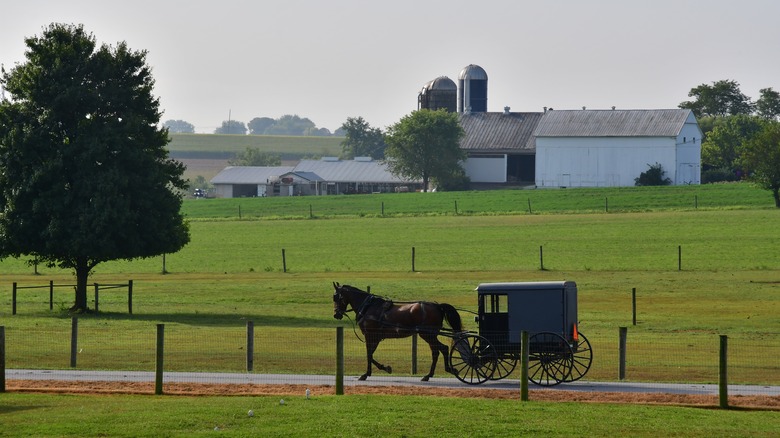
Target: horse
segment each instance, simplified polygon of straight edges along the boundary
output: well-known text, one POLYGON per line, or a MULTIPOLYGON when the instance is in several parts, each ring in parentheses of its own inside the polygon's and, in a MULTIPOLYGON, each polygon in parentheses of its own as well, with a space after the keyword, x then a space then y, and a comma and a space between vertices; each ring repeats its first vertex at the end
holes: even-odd
POLYGON ((346 312, 355 311, 357 323, 365 339, 367 358, 367 371, 358 380, 366 380, 372 373, 372 364, 381 370, 392 373, 392 366, 378 363, 373 356, 380 342, 385 339, 408 337, 416 333, 429 344, 432 355, 432 361, 429 373, 423 377, 421 381, 427 381, 433 376, 440 353, 444 355, 446 373, 452 373, 447 346, 438 340, 438 335, 442 329, 445 320, 454 332, 463 331, 460 315, 452 305, 444 303, 422 302, 424 301, 398 304, 348 285, 344 285, 334 282, 334 318, 341 320, 346 312))

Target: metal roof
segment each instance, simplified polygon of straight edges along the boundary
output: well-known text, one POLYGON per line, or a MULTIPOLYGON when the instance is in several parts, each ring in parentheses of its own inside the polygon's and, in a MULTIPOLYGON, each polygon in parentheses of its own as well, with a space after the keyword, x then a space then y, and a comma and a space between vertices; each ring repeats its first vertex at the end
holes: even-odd
POLYGON ((333 157, 326 157, 320 160, 301 160, 296 167, 286 166, 270 167, 237 166, 227 167, 220 172, 211 180, 211 184, 264 184, 273 179, 292 173, 310 181, 317 181, 355 183, 419 183, 419 180, 408 180, 394 176, 389 170, 385 162, 371 160, 360 156, 354 160, 339 160, 333 157))
POLYGON ((459 80, 488 80, 487 74, 483 68, 479 66, 474 64, 470 64, 462 69, 459 75, 459 80))
POLYGON ((383 162, 379 161, 367 161, 364 159, 354 160, 341 160, 337 161, 325 160, 301 160, 295 168, 295 172, 311 172, 317 175, 325 181, 332 182, 386 183, 395 183, 418 182, 416 181, 411 181, 397 177, 390 172, 387 165, 383 162))
POLYGON ((657 110, 550 110, 545 113, 538 125, 534 134, 537 137, 674 137, 678 135, 686 122, 692 117, 691 123, 696 121, 689 109, 659 109, 657 110))
POLYGON ((210 180, 212 184, 263 184, 286 173, 293 171, 295 167, 287 166, 264 167, 252 166, 233 166, 225 168, 210 180))
POLYGON ((535 139, 533 134, 544 114, 540 112, 526 113, 508 113, 488 112, 482 113, 459 114, 461 125, 466 133, 461 142, 461 148, 469 152, 518 152, 535 153, 535 139))

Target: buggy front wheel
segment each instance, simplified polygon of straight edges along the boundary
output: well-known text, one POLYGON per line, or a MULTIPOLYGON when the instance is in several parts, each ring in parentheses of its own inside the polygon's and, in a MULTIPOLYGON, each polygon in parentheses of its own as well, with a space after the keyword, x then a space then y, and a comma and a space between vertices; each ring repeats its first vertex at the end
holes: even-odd
POLYGON ((465 383, 473 385, 484 383, 492 377, 496 369, 496 364, 498 359, 495 347, 483 337, 472 334, 465 334, 455 338, 450 353, 450 364, 453 373, 460 380, 465 383))

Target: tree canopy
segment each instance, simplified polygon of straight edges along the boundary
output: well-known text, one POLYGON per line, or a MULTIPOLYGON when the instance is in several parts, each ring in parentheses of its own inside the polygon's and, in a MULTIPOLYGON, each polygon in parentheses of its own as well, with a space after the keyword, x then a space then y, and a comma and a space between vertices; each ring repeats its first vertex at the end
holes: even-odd
POLYGON ((774 90, 770 87, 759 90, 760 96, 756 103, 756 111, 759 116, 768 119, 777 119, 780 114, 780 93, 774 90))
POLYGON ((447 112, 443 109, 434 111, 422 109, 403 117, 400 121, 388 128, 385 138, 387 145, 385 155, 388 159, 388 166, 393 174, 410 178, 417 178, 423 180, 423 190, 427 191, 431 179, 449 180, 466 157, 466 153, 460 147, 460 142, 465 134, 456 113, 447 112))
POLYGON ((348 118, 342 125, 340 129, 344 131, 345 135, 345 139, 341 142, 342 150, 342 157, 346 159, 351 159, 361 156, 371 157, 374 159, 380 159, 384 158, 386 145, 381 129, 372 127, 361 117, 355 118, 348 118))
POLYGON ((164 128, 168 129, 169 132, 174 133, 194 133, 195 130, 193 125, 183 120, 171 120, 164 121, 163 126, 164 128))
POLYGON ((182 178, 185 166, 169 158, 166 146, 169 140, 167 130, 159 127, 160 117, 159 100, 152 95, 154 82, 143 51, 131 51, 123 41, 115 47, 97 44, 94 36, 85 32, 83 26, 53 24, 43 29, 41 36, 26 38, 25 62, 2 74, 1 81, 11 98, 0 105, 0 256, 29 257, 49 265, 74 270, 77 282, 73 311, 87 311, 87 281, 92 268, 108 260, 144 258, 177 251, 189 242, 189 230, 180 211, 185 182, 182 178))
POLYGON ((245 151, 237 154, 232 159, 228 160, 228 164, 232 166, 281 166, 281 157, 277 154, 261 151, 259 149, 247 147, 245 151))
POLYGON ((255 135, 263 135, 266 129, 274 125, 276 122, 273 118, 265 117, 254 117, 247 125, 250 134, 255 135))
POLYGON ((772 192, 776 207, 780 208, 780 122, 771 121, 764 124, 762 130, 744 143, 740 156, 740 163, 746 172, 746 178, 763 188, 772 192))
POLYGON ((751 114, 753 111, 753 105, 750 98, 742 93, 737 82, 732 80, 715 81, 712 85, 702 84, 691 89, 688 96, 696 99, 690 101, 686 101, 679 104, 679 108, 686 109, 691 109, 697 117, 708 116, 720 116, 744 114, 751 114))
POLYGON ((244 135, 247 133, 247 129, 246 125, 242 122, 234 120, 227 120, 222 122, 222 125, 213 132, 216 134, 233 134, 244 135))

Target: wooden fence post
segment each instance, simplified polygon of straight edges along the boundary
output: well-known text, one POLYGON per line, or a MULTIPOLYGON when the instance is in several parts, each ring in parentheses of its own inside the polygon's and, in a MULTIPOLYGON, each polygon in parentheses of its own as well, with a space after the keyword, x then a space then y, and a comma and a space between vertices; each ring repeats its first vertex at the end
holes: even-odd
POLYGON ((163 395, 163 372, 164 368, 163 364, 164 354, 164 324, 157 324, 156 351, 155 385, 155 395, 163 395))
POLYGON ((284 248, 282 248, 283 269, 284 274, 285 273, 287 272, 286 257, 286 253, 284 248))
POLYGON ((636 288, 632 288, 632 317, 633 325, 636 326, 636 288))
POLYGON ((544 266, 543 255, 543 246, 540 245, 539 249, 540 263, 540 270, 544 271, 545 270, 544 266))
POLYGON ((99 287, 98 283, 94 283, 94 291, 95 297, 94 295, 95 307, 95 313, 99 313, 99 287))
POLYGON ((50 310, 53 310, 53 297, 54 285, 54 281, 52 280, 50 280, 49 285, 49 300, 50 310))
POLYGON ((412 272, 416 272, 415 267, 415 247, 412 247, 411 258, 411 268, 412 272))
POLYGON ((12 315, 16 315, 17 311, 17 283, 13 281, 12 294, 12 315))
POLYGON ((132 309, 133 281, 134 280, 128 280, 128 313, 131 314, 133 313, 132 309))
POLYGON ((728 408, 728 372, 727 361, 728 339, 727 335, 720 335, 719 365, 719 404, 721 408, 728 408))
POLYGON ((246 326, 246 366, 247 372, 253 371, 253 365, 254 343, 254 328, 253 321, 247 321, 246 326))
POLYGON ((76 368, 77 364, 78 344, 78 317, 72 317, 71 343, 70 362, 70 368, 76 368))
POLYGON ((682 270, 681 265, 681 255, 682 257, 681 250, 681 245, 678 245, 678 271, 680 271, 682 270))
POLYGON ((0 393, 4 393, 6 390, 5 377, 6 371, 5 348, 5 327, 0 325, 0 393))
POLYGON ((411 346, 412 350, 411 354, 412 354, 411 372, 412 376, 417 374, 417 354, 418 340, 418 336, 415 332, 412 336, 412 341, 411 346))
POLYGON ((529 333, 524 330, 521 333, 521 348, 520 369, 521 401, 529 401, 528 384, 528 375, 529 353, 529 333))
POLYGON ((627 327, 619 327, 619 380, 624 380, 626 372, 626 354, 627 332, 627 327))
POLYGON ((342 326, 336 328, 336 391, 336 395, 344 395, 344 333, 342 326))

